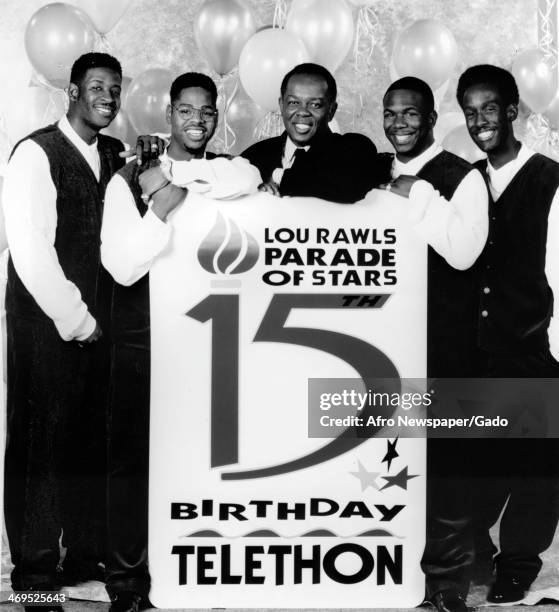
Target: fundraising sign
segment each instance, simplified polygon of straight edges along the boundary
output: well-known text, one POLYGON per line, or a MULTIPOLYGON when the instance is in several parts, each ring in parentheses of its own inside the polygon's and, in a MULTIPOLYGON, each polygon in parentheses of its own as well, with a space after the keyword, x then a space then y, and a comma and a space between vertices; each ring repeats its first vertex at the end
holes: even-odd
POLYGON ((149 553, 152 582, 151 600, 159 607, 258 607, 331 608, 413 606, 421 602, 425 589, 419 563, 424 544, 425 498, 425 440, 378 437, 381 425, 361 437, 349 426, 334 437, 310 437, 308 429, 309 380, 351 379, 367 391, 368 379, 383 378, 393 394, 400 391, 399 378, 424 378, 426 365, 426 247, 405 224, 406 200, 376 189, 362 202, 349 206, 308 198, 275 198, 263 193, 232 202, 220 202, 193 195, 172 216, 172 241, 150 272, 152 339, 152 366, 149 553))

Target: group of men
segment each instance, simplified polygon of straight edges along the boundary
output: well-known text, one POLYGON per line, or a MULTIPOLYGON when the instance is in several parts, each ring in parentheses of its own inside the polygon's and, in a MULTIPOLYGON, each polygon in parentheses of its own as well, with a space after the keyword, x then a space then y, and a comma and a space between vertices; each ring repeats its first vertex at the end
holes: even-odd
MULTIPOLYGON (((471 137, 488 158, 475 167, 441 148, 432 135, 437 116, 431 89, 420 79, 407 76, 390 85, 383 99, 385 133, 396 155, 378 155, 375 145, 363 134, 333 134, 328 124, 336 112, 336 81, 324 67, 308 63, 297 66, 284 77, 278 102, 285 128, 283 135, 258 142, 236 158, 205 151, 218 122, 216 85, 200 73, 185 73, 172 82, 167 117, 171 133, 169 145, 153 137, 139 137, 137 163, 124 164, 124 146, 102 133, 119 111, 122 71, 117 59, 93 52, 76 60, 70 77, 68 114, 56 124, 35 132, 16 145, 8 165, 3 196, 10 256, 6 302, 8 329, 8 434, 6 454, 5 517, 13 564, 12 583, 16 591, 50 590, 99 576, 102 565, 113 612, 135 611, 149 606, 147 539, 150 354, 149 269, 171 240, 175 211, 195 198, 232 199, 261 190, 276 196, 312 196, 348 205, 362 199, 372 188, 383 188, 409 200, 408 221, 428 244, 428 377, 558 377, 559 365, 550 349, 548 332, 559 287, 559 165, 517 141, 513 129, 519 99, 513 76, 495 66, 475 66, 460 77, 457 94, 471 137), (60 565, 60 535, 67 554, 60 565)), ((551 544, 559 514, 559 458, 555 442, 476 441, 474 446, 443 440, 428 440, 428 538, 422 564, 426 576, 427 597, 440 611, 464 612, 472 568, 485 565, 491 585, 488 600, 499 604, 522 599, 542 566, 538 555, 551 544), (487 533, 509 499, 502 517, 499 555, 487 533), (475 453, 478 473, 466 474, 463 464, 475 453)))

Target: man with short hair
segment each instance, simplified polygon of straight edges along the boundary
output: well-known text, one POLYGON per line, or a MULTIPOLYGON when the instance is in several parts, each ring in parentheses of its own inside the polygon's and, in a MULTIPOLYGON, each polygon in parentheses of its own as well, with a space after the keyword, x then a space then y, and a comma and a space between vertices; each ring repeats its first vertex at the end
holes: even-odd
POLYGON ((106 338, 112 281, 100 265, 99 238, 105 188, 113 172, 122 166, 123 143, 98 133, 114 119, 120 107, 121 67, 115 57, 100 53, 89 53, 79 58, 72 67, 69 89, 69 110, 59 123, 35 131, 15 146, 6 171, 3 199, 10 256, 6 297, 8 341, 8 421, 5 472, 5 517, 13 564, 12 583, 15 590, 56 590, 60 532, 67 550, 64 568, 65 581, 84 581, 98 575, 97 563, 103 560, 104 528, 105 397, 108 384, 108 345, 106 338))
POLYGON ((171 127, 171 140, 167 150, 153 167, 145 171, 130 163, 115 175, 108 186, 103 220, 101 254, 103 263, 117 282, 114 293, 112 315, 113 356, 109 430, 108 531, 107 589, 112 601, 111 612, 134 612, 147 606, 150 583, 147 561, 150 385, 150 329, 149 270, 153 262, 168 245, 172 235, 174 212, 194 198, 232 199, 256 191, 260 180, 259 172, 244 159, 212 154, 205 149, 216 128, 218 119, 216 86, 210 77, 199 73, 185 73, 173 82, 170 93, 171 102, 167 109, 167 121, 171 127))
POLYGON ((341 203, 352 203, 361 199, 373 188, 386 181, 385 164, 377 163, 377 149, 368 137, 357 133, 337 134, 332 132, 328 124, 333 118, 337 109, 337 91, 335 79, 325 67, 311 63, 305 63, 297 66, 287 73, 282 81, 279 105, 285 129, 283 135, 257 142, 241 154, 260 170, 263 182, 261 189, 277 196, 310 196, 341 203))
MULTIPOLYGON (((472 266, 483 249, 487 234, 487 190, 481 174, 464 160, 443 149, 434 139, 433 129, 437 119, 432 91, 426 83, 414 77, 404 77, 391 84, 383 98, 385 134, 395 150, 391 182, 385 186, 393 193, 409 199, 408 219, 415 230, 428 244, 427 376, 431 379, 472 377, 476 375, 475 317, 476 307, 472 266)), ((428 439, 427 444, 427 537, 422 566, 426 576, 427 596, 442 612, 465 612, 469 580, 469 570, 473 557, 468 531, 470 527, 469 494, 460 480, 464 456, 461 440, 428 439)))
MULTIPOLYGON (((460 77, 457 90, 457 99, 463 111, 471 138, 488 157, 476 165, 486 178, 490 191, 490 218, 488 243, 479 261, 477 332, 483 376, 505 378, 557 378, 559 374, 559 315, 557 299, 559 295, 559 164, 529 148, 515 137, 513 126, 518 114, 519 92, 514 78, 507 70, 491 65, 479 65, 467 69, 460 77)), ((476 481, 474 506, 478 557, 495 563, 496 578, 489 591, 488 600, 493 603, 511 603, 522 600, 543 565, 539 556, 552 542, 559 515, 559 446, 556 439, 500 439, 477 442, 475 457, 480 473, 476 481), (495 550, 487 531, 498 519, 504 505, 500 526, 500 551, 493 561, 495 550)))

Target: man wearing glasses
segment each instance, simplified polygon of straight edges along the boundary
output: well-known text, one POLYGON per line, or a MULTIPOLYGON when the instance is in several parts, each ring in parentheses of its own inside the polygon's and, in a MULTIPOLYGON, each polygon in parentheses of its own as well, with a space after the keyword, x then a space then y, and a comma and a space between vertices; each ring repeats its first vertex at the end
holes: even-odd
POLYGON ((201 73, 187 73, 178 77, 171 86, 167 120, 171 127, 170 145, 152 167, 146 170, 130 163, 115 175, 108 185, 101 236, 101 256, 103 264, 118 283, 115 287, 111 316, 113 337, 112 382, 108 428, 109 439, 108 460, 108 532, 107 589, 112 601, 111 612, 134 612, 147 606, 150 583, 147 563, 150 365, 150 335, 149 270, 153 262, 169 243, 173 229, 173 212, 196 194, 215 199, 231 199, 256 191, 261 179, 258 171, 246 159, 218 156, 205 150, 215 131, 219 114, 216 109, 217 89, 212 79, 201 73))

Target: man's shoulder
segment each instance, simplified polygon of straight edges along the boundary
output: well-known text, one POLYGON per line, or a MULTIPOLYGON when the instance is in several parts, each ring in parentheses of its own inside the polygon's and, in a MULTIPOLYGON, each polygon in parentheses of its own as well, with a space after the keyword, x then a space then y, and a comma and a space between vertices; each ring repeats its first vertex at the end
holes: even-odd
POLYGON ((268 138, 259 141, 253 144, 243 151, 242 156, 247 157, 253 154, 260 154, 264 152, 271 151, 276 151, 278 147, 283 146, 284 138, 282 135, 274 137, 268 138))
POLYGON ((111 136, 99 133, 97 137, 99 144, 99 148, 111 149, 118 151, 123 151, 125 147, 122 141, 118 139, 111 136))
POLYGON ((62 135, 56 124, 52 124, 39 129, 38 129, 22 138, 15 144, 11 152, 10 157, 14 154, 17 149, 25 142, 30 141, 34 142, 43 148, 54 141, 61 139, 62 135))
MULTIPOLYGON (((446 165, 451 165, 461 169, 465 171, 466 173, 477 167, 477 162, 473 164, 469 162, 463 158, 445 149, 441 149, 443 150, 434 158, 432 158, 436 160, 438 157, 440 162, 446 165)), ((485 162, 485 160, 481 160, 481 162, 485 162)))
POLYGON ((332 132, 329 136, 327 141, 329 146, 334 147, 339 150, 344 151, 351 155, 369 155, 376 154, 377 150, 375 145, 371 139, 364 134, 355 132, 339 133, 332 132))

